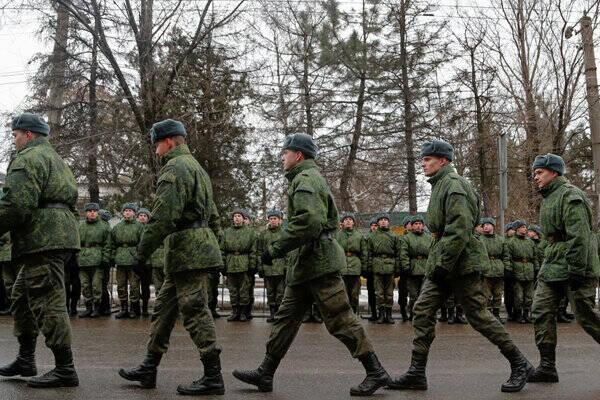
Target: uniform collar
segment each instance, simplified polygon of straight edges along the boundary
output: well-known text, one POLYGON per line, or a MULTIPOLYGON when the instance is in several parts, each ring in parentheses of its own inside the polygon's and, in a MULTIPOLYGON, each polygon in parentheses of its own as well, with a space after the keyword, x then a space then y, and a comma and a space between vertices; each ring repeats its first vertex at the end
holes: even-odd
POLYGON ((98 222, 99 220, 99 218, 93 219, 95 220, 91 220, 87 218, 86 217, 86 222, 89 224, 94 224, 98 222))
POLYGON ((21 148, 18 153, 19 153, 26 149, 38 146, 50 146, 50 143, 47 137, 43 136, 39 136, 41 137, 36 137, 24 144, 21 148))
POLYGON ((354 230, 354 228, 345 228, 344 226, 343 231, 344 231, 348 233, 352 233, 354 230))
POLYGON ((540 189, 540 192, 544 198, 548 196, 560 187, 565 184, 569 182, 568 179, 563 176, 557 176, 552 182, 540 189))
POLYGON ((448 163, 439 170, 435 175, 428 179, 428 182, 433 186, 440 180, 448 174, 455 171, 451 164, 449 163, 448 163))
POLYGON ((274 227, 269 226, 267 229, 270 231, 274 232, 279 230, 281 229, 281 225, 274 227))
POLYGON ((192 154, 191 153, 187 144, 182 144, 177 146, 176 146, 170 150, 162 157, 163 161, 165 164, 172 159, 173 159, 180 156, 188 154, 192 154))
POLYGON ((238 226, 234 224, 234 225, 231 226, 235 229, 241 229, 245 227, 245 225, 243 224, 239 226, 238 226))
POLYGON ((289 182, 292 182, 295 177, 301 172, 305 170, 313 168, 317 168, 317 166, 314 160, 315 159, 306 159, 301 162, 286 172, 285 175, 289 182))

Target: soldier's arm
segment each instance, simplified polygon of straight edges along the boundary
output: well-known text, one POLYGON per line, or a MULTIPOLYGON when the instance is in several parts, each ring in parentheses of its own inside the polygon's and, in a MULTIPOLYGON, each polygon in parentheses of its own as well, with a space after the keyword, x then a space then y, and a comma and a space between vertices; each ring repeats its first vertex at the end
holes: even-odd
POLYGON ((368 271, 368 250, 367 241, 365 237, 361 235, 360 248, 361 273, 362 274, 366 274, 368 271))
POLYGON ((138 245, 138 256, 145 261, 152 253, 164 240, 168 235, 176 231, 176 222, 181 218, 186 199, 185 190, 181 187, 174 170, 165 170, 159 178, 156 195, 154 200, 150 217, 145 227, 138 245))
POLYGON ((372 274, 373 270, 373 253, 372 255, 373 249, 372 239, 373 238, 369 237, 366 239, 367 245, 367 272, 372 274))
POLYGON ((534 272, 536 272, 538 271, 540 267, 539 262, 539 248, 536 243, 532 241, 533 243, 533 260, 534 272))
POLYGON ((102 251, 102 263, 105 265, 110 265, 111 253, 111 234, 110 227, 105 225, 104 240, 102 251))
POLYGON ((252 244, 250 250, 250 255, 249 259, 250 259, 249 271, 252 272, 256 272, 258 268, 258 264, 260 263, 258 255, 257 246, 258 239, 256 234, 253 232, 251 233, 252 237, 252 244))
POLYGON ((220 225, 220 220, 216 205, 212 199, 212 197, 209 201, 208 219, 209 226, 215 235, 216 236, 218 237, 221 228, 220 225))
POLYGON ((465 193, 456 192, 452 192, 447 195, 445 203, 446 215, 446 223, 444 228, 444 232, 439 242, 441 267, 446 269, 451 272, 453 271, 459 258, 469 241, 473 230, 474 222, 468 204, 465 193))
POLYGON ((503 261, 505 270, 513 272, 512 263, 512 255, 510 247, 507 242, 506 240, 503 245, 503 261))
POLYGON ((585 275, 587 266, 589 239, 592 233, 590 229, 586 208, 582 200, 578 198, 567 199, 563 209, 564 223, 566 234, 566 260, 568 265, 569 273, 580 275, 585 275))
POLYGON ((226 242, 225 241, 225 232, 220 230, 217 237, 219 242, 219 246, 221 251, 223 263, 223 271, 227 271, 227 267, 226 262, 227 264, 227 259, 225 249, 226 242))
POLYGON ((262 259, 261 256, 263 252, 264 248, 264 247, 265 236, 264 231, 259 234, 257 241, 256 251, 257 253, 257 271, 261 274, 264 270, 262 263, 262 259))
POLYGON ((408 241, 406 238, 400 241, 400 262, 403 274, 404 273, 409 273, 410 271, 410 265, 409 246, 408 241))

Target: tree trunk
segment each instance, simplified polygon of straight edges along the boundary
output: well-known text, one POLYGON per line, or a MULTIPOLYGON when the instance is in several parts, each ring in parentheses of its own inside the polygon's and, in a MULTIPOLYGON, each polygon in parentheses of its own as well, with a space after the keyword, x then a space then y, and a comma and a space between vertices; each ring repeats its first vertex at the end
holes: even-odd
POLYGON ((303 47, 304 51, 303 56, 303 63, 302 86, 305 110, 306 118, 306 133, 311 136, 315 135, 314 134, 312 102, 309 81, 308 81, 310 73, 310 64, 308 56, 309 52, 308 35, 306 32, 303 37, 303 47))
POLYGON ((48 115, 48 122, 51 129, 60 128, 61 116, 65 90, 65 80, 67 53, 67 46, 69 31, 69 12, 67 7, 61 3, 57 3, 57 19, 53 51, 50 59, 51 65, 49 94, 48 102, 49 106, 48 115))
MULTIPOLYGON (((90 110, 89 121, 90 125, 88 142, 87 146, 88 152, 88 164, 86 170, 86 176, 88 183, 88 187, 89 197, 91 202, 99 203, 98 163, 97 159, 98 155, 98 139, 97 118, 98 114, 96 89, 98 62, 98 47, 97 34, 93 39, 89 89, 89 104, 90 110)), ((97 28, 99 24, 99 20, 95 18, 95 27, 97 28)))

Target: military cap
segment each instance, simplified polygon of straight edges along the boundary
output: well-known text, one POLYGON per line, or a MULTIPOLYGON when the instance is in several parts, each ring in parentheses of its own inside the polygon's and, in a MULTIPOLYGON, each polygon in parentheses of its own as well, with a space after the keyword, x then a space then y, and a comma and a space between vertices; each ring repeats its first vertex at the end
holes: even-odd
POLYGON ((125 211, 126 209, 130 209, 134 211, 135 212, 137 212, 138 209, 136 204, 131 202, 127 202, 129 203, 124 203, 122 206, 121 212, 125 211))
POLYGON ((273 216, 277 217, 281 219, 283 219, 283 212, 279 210, 269 210, 267 213, 267 218, 269 218, 273 216))
POLYGON ((314 142, 312 136, 302 133, 297 133, 286 137, 283 146, 283 150, 289 149, 302 152, 305 157, 314 159, 317 157, 318 147, 314 142))
POLYGON ((480 221, 480 225, 484 226, 483 225, 487 223, 488 223, 496 227, 496 223, 494 219, 495 218, 488 217, 486 218, 482 218, 480 221))
POLYGON ((48 136, 50 132, 50 127, 39 115, 30 113, 24 113, 18 116, 17 116, 12 119, 11 129, 14 131, 17 130, 29 131, 48 136))
POLYGON ((408 215, 409 216, 405 216, 402 221, 402 226, 406 227, 406 225, 410 223, 412 224, 412 216, 408 215))
POLYGON ((513 226, 513 222, 508 222, 505 226, 505 232, 508 232, 508 230, 515 229, 513 226))
POLYGON ((354 221, 356 221, 354 213, 350 212, 346 212, 344 213, 343 213, 340 219, 340 222, 343 222, 346 218, 350 218, 354 221))
POLYGON ((99 211, 99 204, 97 203, 86 203, 84 206, 84 212, 95 210, 95 211, 99 211))
POLYGON ((100 209, 98 213, 99 213, 99 215, 103 221, 107 222, 111 219, 112 215, 108 211, 104 209, 100 209))
POLYGON ((537 233, 540 238, 542 237, 542 232, 541 228, 537 225, 532 224, 530 225, 529 225, 527 229, 533 231, 537 233))
POLYGON ((138 216, 143 213, 147 215, 149 218, 151 214, 149 210, 145 208, 140 208, 137 212, 137 216, 138 216))
POLYGON ((242 210, 243 212, 244 219, 245 218, 253 219, 253 215, 251 211, 246 209, 242 210))
POLYGON ((169 119, 154 123, 150 131, 152 144, 154 144, 158 141, 162 139, 169 138, 175 136, 181 136, 185 137, 187 134, 183 124, 179 121, 169 119))
POLYGON ((525 220, 520 219, 515 221, 512 224, 514 230, 518 229, 520 227, 525 225, 526 226, 527 224, 525 220))
POLYGON ((244 217, 246 216, 245 212, 246 214, 245 210, 240 209, 236 209, 231 213, 232 217, 236 214, 240 214, 243 218, 244 217))
POLYGON ((542 168, 557 172, 560 175, 564 175, 565 171, 565 164, 563 159, 559 156, 551 153, 547 153, 546 155, 540 155, 536 156, 532 166, 532 170, 534 171, 538 168, 542 168))
POLYGON ((411 221, 413 224, 417 222, 425 223, 424 222, 424 220, 422 216, 420 215, 415 215, 411 217, 411 221))
POLYGON ((381 221, 380 220, 385 218, 386 219, 389 221, 390 221, 390 215, 387 213, 379 213, 377 217, 377 222, 381 221))
POLYGON ((429 156, 442 157, 446 158, 448 161, 453 162, 453 149, 452 145, 444 141, 440 140, 432 140, 434 141, 423 143, 421 150, 421 157, 429 156))
POLYGON ((378 222, 377 217, 372 217, 370 220, 370 225, 377 224, 378 222))

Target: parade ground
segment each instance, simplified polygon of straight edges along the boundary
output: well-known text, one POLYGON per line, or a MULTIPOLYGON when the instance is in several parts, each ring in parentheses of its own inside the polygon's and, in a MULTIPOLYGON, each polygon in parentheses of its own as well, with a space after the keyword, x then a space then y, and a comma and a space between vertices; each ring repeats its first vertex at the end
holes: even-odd
MULTIPOLYGON (((559 384, 528 384, 522 392, 514 394, 500 393, 500 385, 509 375, 508 363, 495 348, 468 325, 449 325, 438 324, 437 336, 428 363, 429 390, 424 392, 404 392, 380 390, 371 398, 404 399, 556 399, 597 400, 600 396, 599 346, 574 323, 558 325, 559 346, 557 352, 557 365, 560 377, 559 384)), ((202 374, 202 366, 194 346, 179 321, 171 339, 171 347, 159 367, 157 389, 151 390, 143 389, 120 378, 117 373, 118 367, 138 365, 144 355, 150 319, 116 320, 113 318, 72 319, 74 359, 81 385, 77 388, 36 390, 27 387, 23 379, 4 378, 0 380, 0 399, 86 399, 183 399, 175 392, 178 384, 198 379, 202 374)), ((234 379, 231 373, 234 368, 256 368, 262 359, 270 326, 259 316, 248 323, 229 323, 223 318, 216 321, 218 337, 222 347, 222 362, 227 394, 219 399, 349 399, 349 388, 364 379, 363 369, 359 362, 351 358, 342 344, 328 334, 324 325, 303 324, 296 340, 275 376, 274 393, 260 393, 253 388, 234 379)), ((362 320, 384 366, 394 377, 407 369, 410 357, 411 324, 398 322, 394 325, 375 325, 362 320)), ((506 326, 519 347, 536 366, 538 357, 533 338, 533 326, 510 323, 506 326)), ((4 316, 0 321, 0 362, 4 364, 13 361, 17 348, 16 340, 12 335, 12 320, 4 316)), ((44 373, 53 368, 53 357, 39 336, 37 350, 38 372, 44 373)))

